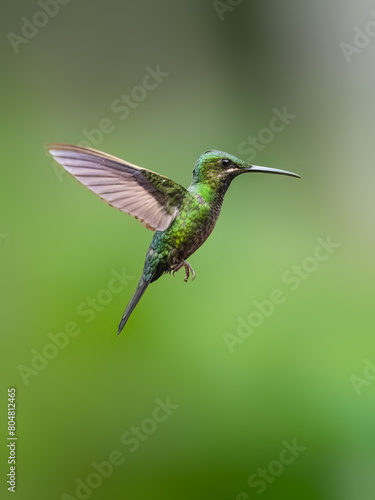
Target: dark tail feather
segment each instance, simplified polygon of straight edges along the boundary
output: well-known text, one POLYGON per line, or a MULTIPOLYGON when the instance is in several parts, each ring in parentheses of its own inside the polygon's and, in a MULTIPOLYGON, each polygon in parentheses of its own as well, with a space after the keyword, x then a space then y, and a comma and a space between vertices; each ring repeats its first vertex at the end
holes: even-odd
POLYGON ((124 312, 121 320, 119 324, 117 335, 119 335, 137 304, 150 283, 150 281, 145 281, 142 277, 138 284, 138 285, 133 295, 124 312))

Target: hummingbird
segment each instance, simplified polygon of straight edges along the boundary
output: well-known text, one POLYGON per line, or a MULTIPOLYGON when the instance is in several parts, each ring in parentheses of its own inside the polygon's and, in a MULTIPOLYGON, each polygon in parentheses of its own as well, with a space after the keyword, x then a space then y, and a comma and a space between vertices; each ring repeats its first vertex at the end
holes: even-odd
POLYGON ((155 232, 146 255, 143 272, 136 289, 124 312, 118 327, 117 335, 121 332, 137 304, 150 284, 166 273, 175 274, 181 267, 185 269, 185 283, 191 275, 195 278, 194 270, 187 260, 206 240, 213 230, 220 213, 225 193, 234 178, 245 173, 259 172, 285 175, 301 178, 296 174, 288 171, 253 165, 222 151, 210 150, 203 153, 195 163, 191 184, 187 189, 167 177, 91 148, 55 143, 46 147, 54 159, 79 181, 110 205, 136 218, 147 228, 155 232))

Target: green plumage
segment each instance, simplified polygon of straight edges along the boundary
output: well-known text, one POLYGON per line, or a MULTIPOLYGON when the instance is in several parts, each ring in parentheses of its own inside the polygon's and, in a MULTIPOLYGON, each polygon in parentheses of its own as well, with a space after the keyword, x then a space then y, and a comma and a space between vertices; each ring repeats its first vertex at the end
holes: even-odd
POLYGON ((225 194, 232 180, 238 175, 248 172, 267 172, 300 177, 290 172, 251 165, 229 154, 215 150, 208 151, 199 157, 195 165, 191 186, 186 189, 170 179, 149 170, 143 169, 124 161, 92 149, 55 143, 49 147, 51 153, 59 163, 85 185, 108 203, 137 218, 147 227, 156 230, 146 256, 143 272, 137 288, 124 313, 119 325, 118 334, 122 330, 136 305, 149 285, 165 273, 175 272, 185 266, 185 282, 191 273, 195 276, 194 272, 187 260, 204 242, 211 233, 219 216, 225 194))

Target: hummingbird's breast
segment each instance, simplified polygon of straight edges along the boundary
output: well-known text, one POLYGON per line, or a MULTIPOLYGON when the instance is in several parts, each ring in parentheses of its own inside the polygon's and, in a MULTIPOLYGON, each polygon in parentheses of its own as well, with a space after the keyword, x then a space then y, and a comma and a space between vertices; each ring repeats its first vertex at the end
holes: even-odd
POLYGON ((214 227, 220 212, 221 205, 216 204, 212 205, 204 201, 202 197, 191 194, 181 208, 179 213, 171 225, 165 232, 166 241, 171 247, 172 254, 177 260, 186 259, 196 251, 206 240, 211 233, 214 227))
POLYGON ((179 212, 174 220, 168 228, 164 231, 156 231, 147 254, 145 267, 154 275, 153 281, 166 272, 168 272, 184 260, 188 259, 206 240, 211 233, 214 227, 220 213, 222 202, 212 204, 205 201, 201 196, 191 193, 189 193, 179 210, 179 212))
MULTIPOLYGON (((187 217, 183 220, 184 224, 183 227, 178 227, 176 235, 176 248, 179 252, 180 256, 185 260, 193 254, 206 240, 212 232, 220 212, 220 208, 212 207, 206 204, 196 207, 192 207, 190 212, 187 217)), ((177 226, 181 226, 178 223, 177 226)))

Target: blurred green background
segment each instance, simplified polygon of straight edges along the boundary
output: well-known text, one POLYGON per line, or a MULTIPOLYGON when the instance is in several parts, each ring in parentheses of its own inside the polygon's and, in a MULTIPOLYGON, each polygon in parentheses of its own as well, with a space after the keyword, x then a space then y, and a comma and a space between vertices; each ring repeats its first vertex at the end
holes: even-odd
POLYGON ((2 85, 2 162, 0 239, 1 311, 1 498, 7 493, 7 387, 17 388, 17 494, 19 499, 223 499, 373 500, 375 489, 375 417, 374 262, 374 211, 375 47, 372 2, 225 1, 126 1, 72 0, 64 3, 20 1, 6 4, 6 14, 1 17, 2 85), (239 177, 228 191, 218 223, 208 242, 189 260, 197 275, 195 282, 183 283, 183 272, 160 279, 148 289, 122 334, 116 339, 116 327, 137 283, 152 234, 133 219, 108 206, 66 174, 45 154, 44 145, 54 141, 80 143, 89 139, 92 146, 168 176, 187 187, 196 158, 206 149, 218 148, 259 164, 301 173, 302 180, 261 174, 239 177), (263 303, 278 289, 284 298, 272 313, 256 313, 255 301, 263 303), (149 68, 164 72, 159 85, 145 93, 139 88, 149 68), (294 116, 275 133, 266 132, 277 109, 294 116), (132 95, 132 107, 118 111, 120 96, 132 95), (335 242, 329 253, 319 248, 319 239, 335 242), (258 139, 256 154, 249 151, 249 136, 258 139), (293 458, 284 442, 301 447, 293 458), (173 407, 166 412, 157 408, 169 399, 173 407), (106 118, 105 133, 95 132, 106 118), (111 280, 118 272, 124 282, 111 280), (108 467, 109 456, 119 461, 108 467), (66 328, 78 336, 61 334, 66 328), (360 34, 366 28, 371 36, 360 34))

